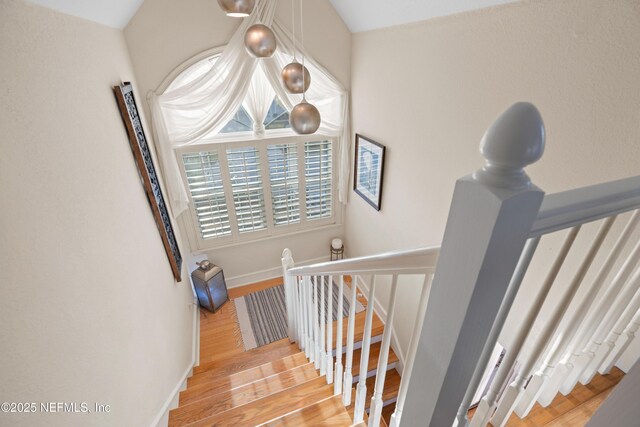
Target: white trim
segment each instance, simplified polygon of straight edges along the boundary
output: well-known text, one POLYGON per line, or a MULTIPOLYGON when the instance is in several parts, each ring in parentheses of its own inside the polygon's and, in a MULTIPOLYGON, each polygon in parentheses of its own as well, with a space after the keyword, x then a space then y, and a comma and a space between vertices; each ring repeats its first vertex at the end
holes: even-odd
MULTIPOLYGON (((405 357, 395 332, 395 328, 391 324, 391 347, 398 357, 397 367, 397 371, 401 374, 404 369, 405 361, 405 357)), ((374 298, 374 312, 386 326, 387 312, 376 298, 374 298)), ((358 283, 355 285, 359 288, 363 290, 367 296, 369 293, 369 286, 364 281, 361 276, 357 276, 358 283)))
POLYGON ((168 414, 170 410, 176 408, 179 402, 179 395, 180 391, 186 387, 187 378, 191 376, 193 368, 193 364, 191 364, 186 370, 177 384, 171 393, 150 425, 152 427, 166 426, 166 423, 163 423, 163 419, 168 421, 168 414))
MULTIPOLYGON (((254 272, 225 278, 227 287, 228 289, 232 289, 262 281, 275 278, 282 276, 282 265, 277 265, 279 266, 254 272)), ((329 260, 329 255, 303 261, 298 264, 309 264, 327 261, 329 260)))

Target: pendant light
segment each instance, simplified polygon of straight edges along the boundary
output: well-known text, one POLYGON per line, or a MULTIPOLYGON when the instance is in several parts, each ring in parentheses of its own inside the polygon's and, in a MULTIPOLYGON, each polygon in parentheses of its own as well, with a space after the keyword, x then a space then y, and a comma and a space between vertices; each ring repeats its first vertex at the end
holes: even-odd
POLYGON ((247 50, 252 56, 259 58, 264 58, 271 57, 277 48, 277 44, 275 36, 272 30, 264 24, 255 24, 248 28, 245 34, 244 43, 247 50))
POLYGON ((292 20, 293 42, 293 61, 284 67, 281 73, 284 86, 290 94, 299 94, 305 92, 309 88, 310 82, 310 75, 307 68, 302 66, 296 59, 296 45, 295 22, 295 13, 294 0, 292 0, 292 20))
POLYGON ((228 16, 233 17, 245 17, 249 16, 252 12, 255 4, 255 0, 218 0, 219 5, 228 16))
MULTIPOLYGON (((307 102, 305 94, 306 90, 306 82, 305 75, 308 73, 302 73, 302 86, 305 90, 303 93, 303 97, 300 103, 293 107, 289 117, 291 127, 297 134, 312 134, 317 131, 321 123, 321 117, 317 108, 313 105, 307 102)), ((302 0, 300 0, 301 35, 301 44, 304 44, 303 22, 302 13, 302 0)), ((303 54, 302 59, 302 69, 305 70, 304 63, 305 58, 303 54)))

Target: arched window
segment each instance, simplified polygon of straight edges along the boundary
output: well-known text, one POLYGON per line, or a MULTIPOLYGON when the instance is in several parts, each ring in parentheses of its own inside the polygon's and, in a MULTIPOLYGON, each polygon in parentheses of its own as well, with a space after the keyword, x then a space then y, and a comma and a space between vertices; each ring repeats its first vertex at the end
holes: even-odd
MULTIPOLYGON (((275 92, 262 72, 259 66, 251 83, 252 87, 247 96, 261 96, 271 102, 262 122, 264 133, 257 135, 254 119, 247 109, 247 105, 256 105, 250 100, 245 100, 231 119, 217 133, 204 136, 200 142, 177 149, 182 175, 190 200, 188 227, 193 251, 307 230, 332 224, 338 220, 334 166, 336 162, 335 138, 319 135, 300 136, 293 133, 289 123, 289 113, 275 92)), ((180 73, 168 87, 168 92, 175 86, 184 86, 204 75, 214 66, 218 57, 214 55, 196 62, 180 73)))

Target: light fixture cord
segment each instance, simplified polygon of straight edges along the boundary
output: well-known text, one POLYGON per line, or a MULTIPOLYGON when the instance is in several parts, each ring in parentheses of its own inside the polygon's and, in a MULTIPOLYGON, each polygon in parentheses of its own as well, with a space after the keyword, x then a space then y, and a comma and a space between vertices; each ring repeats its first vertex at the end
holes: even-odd
MULTIPOLYGON (((302 78, 303 86, 302 84, 303 95, 302 102, 306 101, 306 95, 305 84, 306 86, 305 77, 305 56, 301 49, 302 63, 302 78)), ((304 40, 303 17, 303 4, 302 0, 300 0, 300 22, 301 43, 302 49, 304 46, 304 40)))
POLYGON ((296 59, 296 41, 295 20, 295 0, 291 0, 292 10, 292 21, 293 41, 293 60, 295 63, 296 59))

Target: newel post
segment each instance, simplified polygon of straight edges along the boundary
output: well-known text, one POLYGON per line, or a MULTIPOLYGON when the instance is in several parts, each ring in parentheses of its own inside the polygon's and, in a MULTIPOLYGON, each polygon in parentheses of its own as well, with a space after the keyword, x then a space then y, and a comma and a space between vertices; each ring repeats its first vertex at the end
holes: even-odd
POLYGON ((296 278, 289 275, 287 271, 295 266, 291 251, 287 248, 285 248, 282 253, 283 283, 285 294, 285 302, 287 310, 288 334, 291 343, 298 341, 296 323, 297 303, 297 293, 296 278))
POLYGON ((452 425, 501 304, 514 271, 543 199, 544 192, 532 184, 523 167, 540 160, 544 150, 544 124, 536 107, 528 103, 517 103, 504 112, 485 133, 479 149, 486 160, 485 166, 473 174, 458 180, 455 187, 439 259, 434 277, 400 426, 423 426, 438 427, 452 425))

